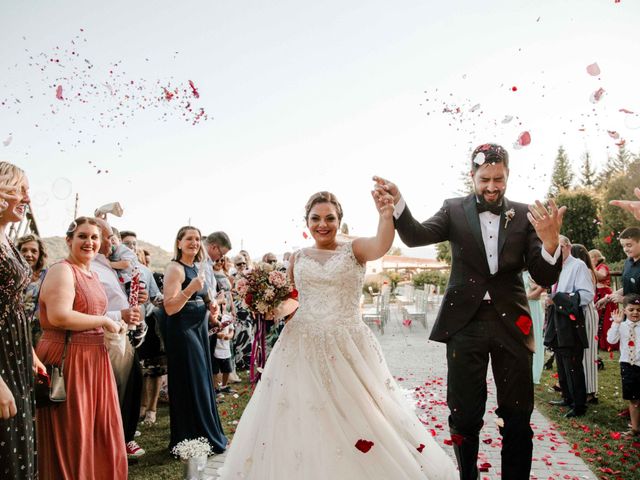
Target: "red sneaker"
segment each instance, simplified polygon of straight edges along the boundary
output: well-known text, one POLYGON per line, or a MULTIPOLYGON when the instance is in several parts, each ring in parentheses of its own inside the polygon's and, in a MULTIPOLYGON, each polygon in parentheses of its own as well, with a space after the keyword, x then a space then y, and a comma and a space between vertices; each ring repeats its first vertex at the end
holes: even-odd
POLYGON ((126 444, 126 448, 127 456, 130 457, 139 457, 145 454, 145 450, 140 447, 135 441, 131 441, 126 444))

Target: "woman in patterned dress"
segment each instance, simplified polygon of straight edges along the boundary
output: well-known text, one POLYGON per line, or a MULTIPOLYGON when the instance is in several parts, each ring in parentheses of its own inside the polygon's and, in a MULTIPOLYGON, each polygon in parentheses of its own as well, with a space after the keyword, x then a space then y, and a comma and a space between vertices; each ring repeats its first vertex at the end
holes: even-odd
POLYGON ((5 231, 9 224, 21 221, 25 215, 29 199, 27 178, 22 170, 7 162, 0 162, 0 362, 0 478, 12 479, 31 479, 37 477, 37 464, 35 460, 35 434, 34 413, 35 405, 33 392, 34 378, 33 367, 42 365, 35 357, 31 344, 30 327, 24 311, 22 293, 29 281, 30 273, 29 267, 7 236, 5 231))

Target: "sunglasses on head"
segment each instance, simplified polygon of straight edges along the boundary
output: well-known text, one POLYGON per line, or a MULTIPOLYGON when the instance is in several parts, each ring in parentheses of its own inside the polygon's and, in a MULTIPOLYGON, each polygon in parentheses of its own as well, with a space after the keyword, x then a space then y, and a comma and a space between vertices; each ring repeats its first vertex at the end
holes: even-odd
POLYGON ((240 262, 235 264, 236 267, 244 266, 248 265, 244 262, 240 262))

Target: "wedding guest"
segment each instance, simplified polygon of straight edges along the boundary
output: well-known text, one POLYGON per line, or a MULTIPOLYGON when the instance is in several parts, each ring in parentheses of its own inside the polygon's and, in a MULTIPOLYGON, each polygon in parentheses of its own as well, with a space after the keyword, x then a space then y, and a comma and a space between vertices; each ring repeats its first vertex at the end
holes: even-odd
POLYGON ((583 307, 592 302, 595 294, 595 288, 590 271, 586 264, 571 255, 571 243, 567 237, 560 235, 560 243, 563 261, 562 268, 557 284, 552 288, 551 307, 545 333, 545 345, 550 346, 554 351, 558 367, 558 377, 562 392, 563 399, 558 401, 549 401, 551 405, 572 407, 564 416, 568 418, 583 416, 587 409, 587 396, 583 364, 584 352, 590 345, 586 333, 584 311, 583 307))
MULTIPOLYGON (((598 394, 598 364, 597 360, 598 346, 598 314, 594 304, 595 297, 591 301, 582 307, 584 312, 586 332, 588 340, 588 348, 584 350, 583 365, 585 376, 587 399, 587 403, 598 403, 597 392, 598 394)), ((571 248, 571 255, 585 263, 590 270, 593 286, 595 292, 597 281, 597 276, 587 249, 582 244, 573 244, 571 248)))
POLYGON ((623 297, 624 312, 615 311, 613 315, 613 324, 606 335, 611 343, 620 343, 620 362, 623 399, 628 400, 631 423, 631 428, 625 435, 630 436, 640 436, 640 348, 636 345, 640 338, 640 294, 630 294, 623 297))
POLYGON ((40 298, 41 322, 44 334, 36 349, 44 362, 60 365, 67 338, 64 366, 64 374, 67 400, 56 405, 40 409, 37 416, 38 460, 41 479, 127 479, 127 459, 116 386, 103 335, 104 330, 115 333, 126 327, 107 316, 107 296, 97 274, 91 271, 91 262, 100 249, 101 241, 100 227, 95 219, 80 216, 69 226, 65 239, 70 252, 67 258, 51 267, 43 283, 40 298))
POLYGON ((627 258, 623 266, 622 277, 622 287, 615 292, 607 295, 599 301, 597 306, 600 307, 610 302, 618 303, 622 303, 623 296, 632 293, 640 294, 640 227, 628 227, 620 233, 618 238, 621 245, 627 258))
MULTIPOLYGON (((605 262, 605 258, 598 249, 593 249, 588 252, 594 267, 597 281, 596 288, 596 304, 608 295, 612 293, 611 284, 610 271, 608 266, 605 262)), ((618 350, 618 344, 610 344, 607 340, 607 333, 612 324, 611 313, 617 307, 612 303, 608 303, 598 309, 600 325, 598 339, 600 350, 607 351, 614 351, 618 350)))
POLYGON ((29 266, 12 243, 6 233, 7 228, 11 223, 19 222, 24 218, 30 201, 28 180, 23 170, 8 162, 0 162, 0 380, 0 470, 2 478, 25 480, 37 477, 37 467, 35 459, 35 439, 33 381, 35 368, 45 368, 36 358, 32 348, 29 322, 24 310, 22 293, 29 281, 29 266))
MULTIPOLYGON (((205 272, 198 272, 198 265, 205 257, 199 229, 191 226, 179 228, 174 245, 174 258, 166 269, 164 283, 164 306, 167 316, 164 320, 163 330, 168 360, 168 376, 170 404, 170 449, 182 440, 203 437, 207 439, 215 453, 223 453, 227 444, 218 413, 212 377, 208 330, 205 312, 209 309, 212 318, 217 318, 219 311, 215 300, 205 304, 206 290, 205 272)), ((222 247, 218 247, 219 258, 223 255, 222 247)))
MULTIPOLYGON (((235 289, 232 291, 236 314, 235 331, 235 335, 233 339, 233 349, 232 354, 237 371, 243 371, 248 370, 250 365, 251 349, 253 338, 253 328, 254 320, 251 312, 246 306, 242 298, 235 289)), ((246 256, 238 255, 233 258, 236 271, 236 284, 240 276, 247 268, 246 256)))
POLYGON ((543 323, 544 325, 544 311, 541 299, 542 294, 545 293, 546 289, 536 284, 530 275, 528 271, 523 271, 523 281, 526 292, 533 325, 532 326, 534 333, 534 339, 536 348, 533 357, 532 365, 533 379, 533 384, 539 384, 544 364, 543 323))
POLYGON ((245 260, 247 263, 246 268, 252 268, 253 264, 253 263, 249 254, 248 251, 244 250, 241 250, 237 253, 240 255, 244 256, 245 260))
POLYGON ((32 343, 35 348, 41 336, 42 332, 39 319, 39 304, 38 300, 41 286, 47 270, 46 266, 47 254, 46 248, 44 243, 37 235, 29 234, 18 239, 15 245, 31 268, 31 276, 30 281, 23 294, 25 311, 31 325, 32 343))
MULTIPOLYGON (((215 347, 212 357, 212 369, 215 380, 215 385, 219 393, 230 393, 231 389, 228 385, 229 375, 232 371, 232 358, 231 341, 234 336, 234 330, 233 323, 227 325, 219 332, 215 336, 217 341, 215 347)), ((223 314, 223 325, 224 323, 225 316, 223 314)))
MULTIPOLYGON (((128 457, 135 458, 144 455, 146 451, 134 440, 139 417, 142 389, 142 372, 138 356, 136 351, 126 337, 126 333, 115 333, 105 332, 106 343, 117 387, 124 433, 125 445, 128 457)), ((92 261, 92 271, 96 272, 107 295, 107 316, 118 322, 123 321, 132 327, 137 327, 142 321, 139 308, 131 308, 129 304, 129 298, 116 270, 112 268, 107 257, 111 250, 113 231, 109 224, 103 219, 97 218, 97 222, 100 227, 101 239, 100 249, 92 261)), ((148 298, 148 292, 141 288, 137 299, 140 304, 144 304, 148 298)))
POLYGON ((136 233, 129 230, 122 230, 120 234, 124 246, 136 253, 139 260, 138 267, 141 282, 148 288, 149 300, 143 304, 143 316, 144 320, 133 335, 133 339, 138 357, 141 361, 142 375, 142 395, 139 413, 139 419, 147 425, 153 425, 156 421, 157 402, 161 387, 162 375, 166 374, 166 358, 156 328, 156 315, 154 315, 154 306, 160 304, 162 300, 162 295, 152 272, 146 264, 146 258, 141 253, 142 249, 138 246, 136 233))

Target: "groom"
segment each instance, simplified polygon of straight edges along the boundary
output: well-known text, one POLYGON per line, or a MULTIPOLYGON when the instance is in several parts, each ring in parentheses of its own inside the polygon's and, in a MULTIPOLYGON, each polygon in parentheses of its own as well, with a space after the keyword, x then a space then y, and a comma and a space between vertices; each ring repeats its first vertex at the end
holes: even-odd
POLYGON ((471 157, 471 173, 475 192, 465 197, 447 199, 439 211, 422 224, 414 219, 396 185, 379 177, 374 177, 376 192, 389 192, 395 199, 395 225, 401 239, 409 247, 422 246, 448 240, 451 244, 452 266, 449 283, 429 339, 447 343, 447 400, 450 411, 449 422, 461 479, 478 479, 477 454, 487 395, 486 376, 490 357, 497 390, 498 408, 495 413, 503 420, 502 479, 529 479, 532 455, 532 430, 529 424, 533 408, 532 353, 535 349, 530 315, 525 291, 520 274, 525 268, 539 285, 550 286, 557 281, 561 269, 559 233, 566 206, 558 209, 552 200, 547 208, 537 201, 535 207, 509 201, 504 197, 509 173, 508 152, 496 143, 477 146, 471 157))

